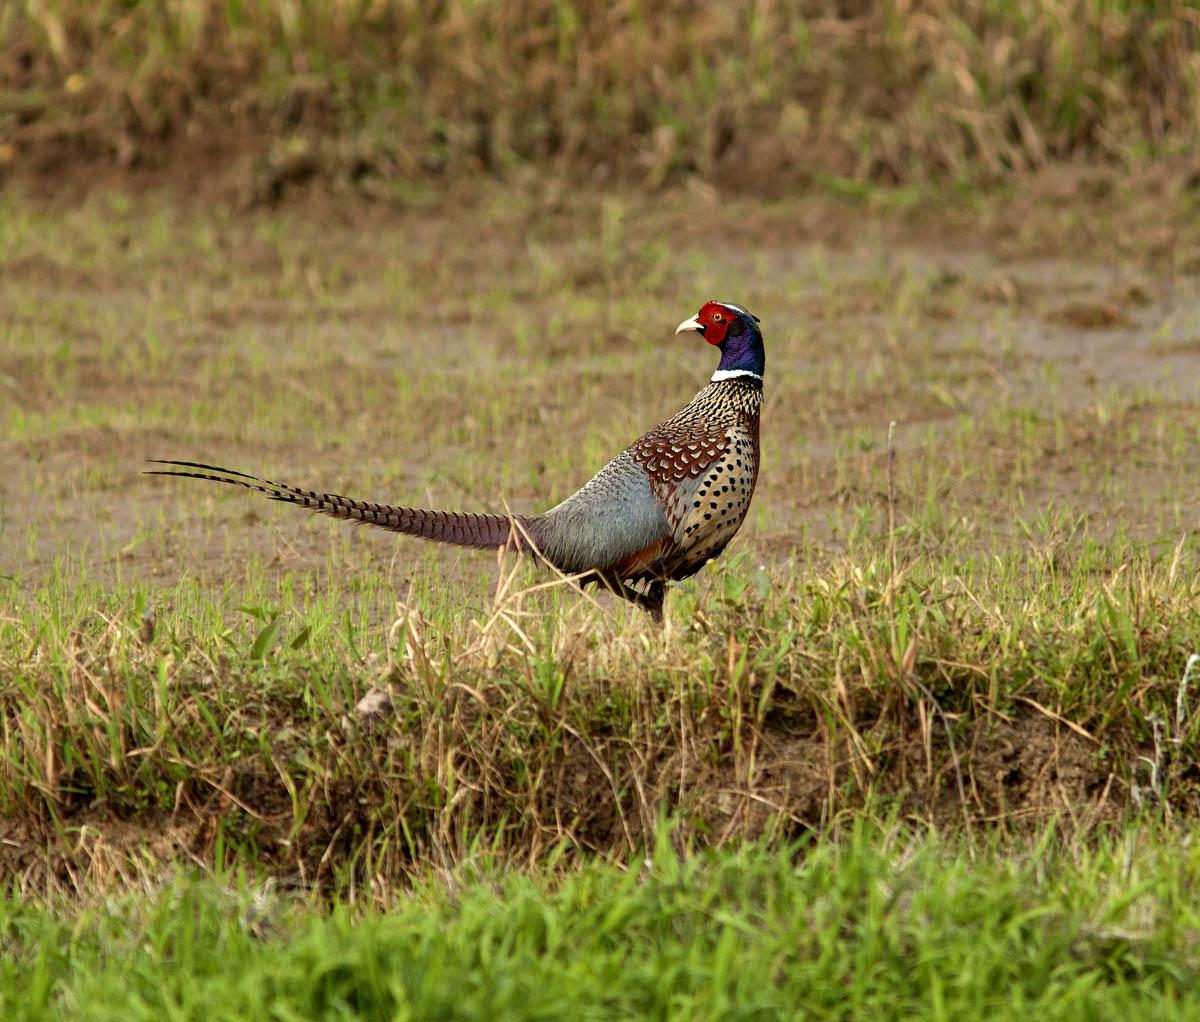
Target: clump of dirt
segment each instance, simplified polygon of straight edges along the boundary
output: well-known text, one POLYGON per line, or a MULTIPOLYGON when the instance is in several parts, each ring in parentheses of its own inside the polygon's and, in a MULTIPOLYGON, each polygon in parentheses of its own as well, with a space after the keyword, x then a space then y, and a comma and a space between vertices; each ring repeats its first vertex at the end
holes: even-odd
POLYGON ((1049 311, 1046 315, 1047 322, 1064 325, 1082 330, 1109 329, 1117 327, 1130 327, 1134 325, 1129 316, 1115 304, 1108 302, 1078 302, 1068 304, 1049 311))
MULTIPOLYGON (((691 757, 686 746, 640 749, 614 734, 569 737, 557 750, 531 748, 526 765, 481 749, 478 737, 488 714, 462 717, 463 735, 475 734, 470 744, 451 745, 459 792, 452 805, 440 804, 420 767, 409 777, 380 769, 396 747, 414 746, 412 718, 345 741, 337 755, 347 761, 364 755, 378 765, 359 777, 326 775, 319 795, 297 819, 294 789, 276 771, 251 763, 178 785, 174 810, 129 810, 76 797, 56 807, 55 820, 39 809, 10 818, 0 848, 0 879, 37 890, 104 889, 179 861, 212 863, 219 848, 252 841, 258 862, 268 870, 333 894, 359 872, 365 844, 375 872, 358 876, 357 884, 376 882, 385 874, 398 883, 426 857, 455 859, 459 841, 483 827, 497 847, 527 862, 565 840, 579 852, 617 856, 651 838, 661 813, 678 814, 684 830, 719 844, 736 838, 793 837, 804 831, 822 832, 832 821, 882 795, 909 820, 948 829, 1002 822, 1010 833, 1036 832, 1049 820, 1072 821, 1080 837, 1131 810, 1131 793, 1095 740, 1043 709, 1023 708, 1006 718, 987 716, 949 742, 940 723, 911 711, 889 726, 894 737, 872 756, 851 732, 831 732, 820 718, 780 707, 762 729, 747 728, 717 761, 691 757), (532 787, 522 777, 527 767, 540 779, 532 787), (373 844, 392 833, 382 857, 373 844), (403 819, 405 839, 397 845, 396 822, 403 819)), ((1127 751, 1152 758, 1153 748, 1127 751)))

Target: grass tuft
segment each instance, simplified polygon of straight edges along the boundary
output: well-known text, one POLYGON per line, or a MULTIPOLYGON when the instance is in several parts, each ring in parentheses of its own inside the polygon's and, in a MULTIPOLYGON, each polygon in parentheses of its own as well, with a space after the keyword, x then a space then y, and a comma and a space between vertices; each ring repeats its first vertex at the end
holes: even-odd
POLYGON ((1195 855, 1172 844, 1180 836, 1153 827, 1141 838, 1102 842, 1092 850, 1062 845, 1051 827, 1015 855, 989 848, 967 862, 942 838, 921 840, 894 828, 857 828, 842 840, 801 849, 749 844, 721 856, 676 853, 663 830, 650 854, 544 881, 478 868, 427 881, 387 911, 311 913, 281 894, 177 878, 141 896, 54 916, 43 908, 0 902, 0 930, 9 949, 0 965, 0 1004, 24 1017, 217 1017, 618 1018, 692 1019, 816 1015, 886 1018, 1074 1018, 1192 1018, 1200 998, 1197 982, 1195 855))

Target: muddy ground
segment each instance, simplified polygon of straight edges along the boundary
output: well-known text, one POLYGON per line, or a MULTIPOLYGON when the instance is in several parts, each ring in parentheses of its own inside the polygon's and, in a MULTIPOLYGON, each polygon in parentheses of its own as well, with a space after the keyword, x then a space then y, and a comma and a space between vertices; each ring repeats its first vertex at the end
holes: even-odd
MULTIPOLYGON (((977 236, 965 211, 893 215, 811 199, 767 207, 709 196, 701 215, 692 196, 622 202, 622 237, 605 240, 605 201, 594 198, 573 213, 561 202, 409 213, 317 198, 274 213, 207 212, 159 193, 123 199, 112 218, 101 196, 65 207, 44 206, 0 262, 6 341, 0 352, 0 380, 10 408, 0 558, 6 572, 35 579, 66 549, 81 551, 99 573, 117 556, 123 577, 169 579, 160 548, 143 541, 153 517, 202 494, 140 476, 142 455, 212 460, 334 490, 350 489, 371 465, 369 499, 528 511, 554 503, 598 466, 601 449, 614 451, 683 402, 710 370, 703 352, 672 348, 668 327, 713 290, 764 314, 770 359, 763 481, 741 542, 753 550, 782 555, 803 535, 835 547, 850 504, 876 495, 887 425, 896 420, 901 463, 951 445, 965 422, 1006 408, 1060 420, 1054 444, 1034 452, 1021 484, 1029 507, 1051 504, 1094 517, 1094 530, 1160 530, 1165 504, 1180 501, 1195 526, 1194 436, 1171 466, 1126 456, 1139 420, 1190 425, 1200 386, 1200 258, 1161 221, 1115 229, 1119 242, 1053 230, 1062 185, 1051 179, 1036 204, 1011 210, 1023 223, 1016 237, 995 211, 977 236), (584 463, 551 474, 542 485, 457 471, 462 458, 504 456, 506 423, 531 420, 511 458, 574 463, 585 435, 590 443, 584 463), (404 372, 412 343, 433 346, 430 402, 372 391, 376 406, 355 403, 367 377, 404 372), (196 375, 223 358, 230 370, 209 370, 208 385, 230 390, 220 414, 269 396, 277 405, 241 430, 226 418, 197 423, 185 410, 210 398, 196 375), (1103 457, 1107 446, 1120 498, 1103 507, 1078 485, 1086 447, 1103 457), (569 415, 574 368, 605 377, 569 415), (506 406, 484 426, 469 405, 473 393, 506 406), (350 417, 354 426, 331 444, 321 431, 350 417), (478 387, 478 372, 503 377, 494 394, 478 387), (708 257, 708 231, 723 236, 718 259, 708 257), (403 320, 432 321, 418 342, 403 320), (530 359, 536 396, 518 384, 530 359), (644 372, 659 352, 673 371, 644 372), (541 337, 512 343, 535 320, 541 337), (640 334, 636 356, 626 350, 631 331, 640 334), (396 298, 396 273, 406 276, 404 298, 396 298), (664 238, 680 248, 644 252, 664 238), (657 279, 648 289, 637 278, 647 268, 657 279), (153 343, 137 336, 150 323, 153 343), (454 381, 474 378, 467 394, 454 381)), ((240 499, 225 504, 240 553, 262 550, 297 571, 325 562, 328 529, 240 499)), ((226 574, 227 535, 177 536, 168 549, 192 570, 226 574)), ((954 485, 954 499, 1003 535, 1011 507, 989 508, 968 479, 954 485)), ((1006 449, 1013 437, 978 438, 977 456, 1004 473, 1022 452, 1006 449)), ((391 558, 394 541, 359 531, 352 538, 391 558)))

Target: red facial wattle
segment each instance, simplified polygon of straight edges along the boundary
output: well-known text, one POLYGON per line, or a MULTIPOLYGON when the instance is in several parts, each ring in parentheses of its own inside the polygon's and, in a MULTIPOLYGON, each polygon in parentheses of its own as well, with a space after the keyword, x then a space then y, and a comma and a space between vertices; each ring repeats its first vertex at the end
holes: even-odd
POLYGON ((708 302, 702 308, 697 318, 704 329, 703 334, 706 341, 713 345, 720 345, 726 338, 732 314, 717 302, 708 302))

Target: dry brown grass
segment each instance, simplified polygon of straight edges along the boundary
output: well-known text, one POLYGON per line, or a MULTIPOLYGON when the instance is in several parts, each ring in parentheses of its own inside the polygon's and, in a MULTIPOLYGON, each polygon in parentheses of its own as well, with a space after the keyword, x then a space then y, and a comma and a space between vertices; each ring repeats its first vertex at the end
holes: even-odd
POLYGON ((1196 598, 1195 554, 1181 543, 1174 563, 1115 565, 1094 554, 1050 581, 1048 569, 1031 564, 1021 581, 891 572, 885 562, 842 562, 800 582, 776 571, 772 592, 729 579, 724 596, 662 634, 597 616, 577 597, 551 608, 507 579, 482 617, 447 627, 402 601, 389 634, 386 661, 360 662, 300 643, 264 630, 249 651, 189 632, 181 620, 159 633, 133 607, 86 611, 68 630, 52 624, 20 635, 27 646, 4 654, 0 667, 15 679, 0 696, 5 731, 0 768, 7 836, 0 848, 0 877, 27 890, 86 892, 131 886, 175 860, 227 869, 237 863, 338 897, 381 897, 429 869, 452 869, 482 857, 524 869, 598 856, 623 861, 648 845, 667 819, 681 842, 715 845, 823 834, 857 818, 900 818, 918 826, 1025 833, 1056 819, 1080 841, 1139 812, 1192 819, 1200 802, 1192 755, 1198 729, 1184 676, 1196 598))
POLYGON ((258 162, 247 186, 255 198, 271 199, 292 181, 316 175, 389 195, 395 183, 487 172, 657 184, 686 175, 736 189, 775 192, 825 176, 883 182, 921 182, 932 174, 977 181, 1079 155, 1121 161, 1143 154, 1185 151, 1195 143, 1200 122, 1200 15, 1192 3, 1116 4, 1094 0, 1025 0, 988 4, 928 0, 731 4, 677 0, 654 4, 517 0, 488 4, 399 0, 245 4, 198 0, 163 3, 19 2, 0 16, 0 168, 76 176, 82 165, 171 166, 197 180, 244 154, 258 162))

